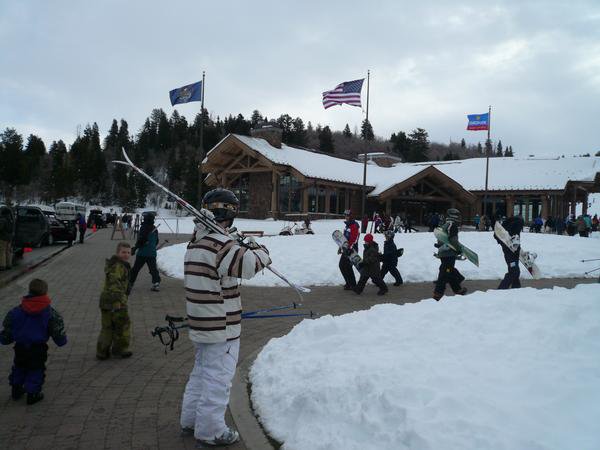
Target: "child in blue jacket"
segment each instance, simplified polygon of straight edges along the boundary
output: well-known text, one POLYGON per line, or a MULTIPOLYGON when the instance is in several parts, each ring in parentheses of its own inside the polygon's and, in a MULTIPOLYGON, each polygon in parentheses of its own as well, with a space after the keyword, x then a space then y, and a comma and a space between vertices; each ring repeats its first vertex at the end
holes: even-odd
POLYGON ((62 316, 50 306, 51 301, 47 294, 48 287, 45 281, 38 279, 33 279, 29 285, 29 294, 23 297, 20 305, 10 310, 4 319, 0 333, 0 344, 9 345, 14 342, 14 361, 9 380, 12 390, 12 399, 17 400, 27 393, 27 404, 35 404, 43 399, 42 387, 44 382, 48 347, 47 342, 50 336, 59 347, 63 346, 67 343, 67 339, 62 316))

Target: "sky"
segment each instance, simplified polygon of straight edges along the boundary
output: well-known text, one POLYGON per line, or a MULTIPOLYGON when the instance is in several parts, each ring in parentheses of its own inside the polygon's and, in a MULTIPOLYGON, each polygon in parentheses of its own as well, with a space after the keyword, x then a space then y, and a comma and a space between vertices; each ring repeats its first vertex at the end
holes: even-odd
MULTIPOLYGON (((322 109, 321 93, 344 81, 365 77, 370 69, 369 117, 376 135, 387 139, 394 132, 425 128, 434 142, 485 142, 486 132, 466 131, 466 114, 484 113, 492 104, 492 139, 513 146, 517 156, 595 153, 600 150, 600 1, 540 1, 510 0, 499 2, 446 1, 406 2, 395 0, 351 1, 214 1, 94 0, 18 1, 0 0, 0 128, 13 127, 23 134, 36 133, 48 144, 60 138, 71 144, 79 127, 97 121, 103 136, 114 118, 127 120, 131 131, 138 131, 153 108, 161 107, 170 115, 173 110, 168 97, 168 90, 200 80, 206 70, 205 107, 215 116, 241 113, 247 118, 255 108, 271 119, 283 113, 340 130, 349 122, 351 129, 360 125, 365 113, 361 108, 345 106, 322 109)), ((189 121, 199 110, 199 102, 176 106, 189 121)), ((363 106, 366 102, 366 82, 363 91, 363 106)))

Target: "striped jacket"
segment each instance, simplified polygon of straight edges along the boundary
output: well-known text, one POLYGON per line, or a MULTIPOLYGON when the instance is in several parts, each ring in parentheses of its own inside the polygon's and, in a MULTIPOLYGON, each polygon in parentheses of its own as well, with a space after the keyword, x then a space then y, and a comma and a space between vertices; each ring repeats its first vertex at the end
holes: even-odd
POLYGON ((238 279, 249 279, 271 263, 267 250, 263 247, 251 250, 238 244, 239 243, 226 235, 205 231, 196 233, 196 239, 188 244, 184 262, 186 305, 191 340, 200 343, 216 343, 239 338, 241 331, 241 318, 242 310, 238 279))

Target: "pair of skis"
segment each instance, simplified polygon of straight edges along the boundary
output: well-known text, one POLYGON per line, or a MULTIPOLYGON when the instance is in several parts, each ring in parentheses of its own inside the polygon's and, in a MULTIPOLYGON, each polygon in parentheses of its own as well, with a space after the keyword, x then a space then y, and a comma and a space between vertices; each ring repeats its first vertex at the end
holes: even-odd
MULTIPOLYGON (((179 205, 193 215, 197 221, 201 223, 210 231, 231 237, 235 239, 242 245, 246 246, 241 236, 232 236, 225 230, 211 217, 198 210, 186 201, 155 180, 134 164, 129 157, 124 148, 122 148, 125 161, 113 161, 113 163, 127 166, 145 178, 175 200, 179 205)), ((311 289, 296 284, 292 282, 270 265, 265 267, 297 292, 302 301, 302 293, 309 293, 311 289)))

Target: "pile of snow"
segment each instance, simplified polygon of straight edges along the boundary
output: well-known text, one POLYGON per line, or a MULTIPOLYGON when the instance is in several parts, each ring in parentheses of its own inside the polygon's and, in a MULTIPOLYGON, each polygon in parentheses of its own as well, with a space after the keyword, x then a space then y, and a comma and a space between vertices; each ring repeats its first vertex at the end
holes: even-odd
MULTIPOLYGON (((275 268, 286 275, 294 282, 305 285, 342 285, 343 281, 338 267, 339 259, 336 246, 331 237, 331 232, 340 226, 341 221, 317 221, 313 225, 316 235, 263 237, 256 240, 268 248, 275 268)), ((544 278, 583 277, 585 272, 593 268, 589 263, 580 263, 582 259, 600 257, 600 239, 594 239, 546 234, 523 233, 522 238, 522 247, 538 254, 537 262, 544 278)), ((433 257, 435 239, 432 233, 422 232, 395 235, 396 246, 405 248, 404 256, 399 259, 399 269, 405 281, 412 282, 432 281, 438 276, 439 260, 433 257)), ((495 241, 491 232, 462 232, 459 237, 462 243, 479 254, 480 268, 466 261, 457 263, 457 267, 467 279, 502 279, 507 269, 500 246, 495 241)), ((183 278, 183 260, 186 249, 186 243, 162 248, 158 256, 158 263, 161 270, 172 277, 183 278)), ((254 286, 284 286, 283 282, 268 271, 244 283, 254 286)), ((265 229, 271 225, 276 229, 282 222, 240 221, 235 224, 241 229, 265 229)), ((383 236, 378 234, 374 236, 383 252, 383 236)), ((530 276, 525 269, 521 267, 523 279, 530 276)), ((393 278, 388 274, 386 281, 393 282, 393 278)), ((588 276, 597 276, 597 272, 588 276)))
POLYGON ((513 449, 600 449, 598 422, 600 415, 600 320, 597 285, 580 285, 573 289, 536 290, 531 288, 507 291, 477 292, 467 296, 446 299, 438 303, 432 300, 402 306, 387 304, 375 306, 367 311, 303 321, 284 337, 271 340, 257 357, 250 374, 253 404, 265 429, 288 450, 442 449, 446 450, 513 449))

